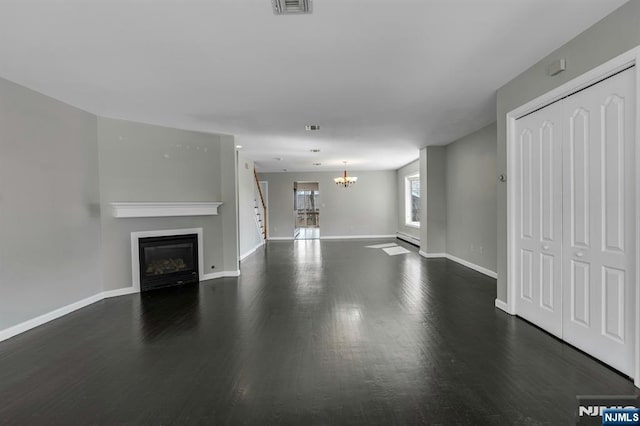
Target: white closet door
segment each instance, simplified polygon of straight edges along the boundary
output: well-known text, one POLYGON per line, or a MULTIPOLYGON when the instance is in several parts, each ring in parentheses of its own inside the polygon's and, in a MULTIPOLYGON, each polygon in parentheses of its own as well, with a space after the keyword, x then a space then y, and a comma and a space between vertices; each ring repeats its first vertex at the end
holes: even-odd
POLYGON ((634 374, 635 237, 634 130, 635 77, 633 70, 628 70, 564 99, 564 140, 563 171, 564 175, 563 242, 563 339, 628 375, 634 374))
POLYGON ((516 121, 516 158, 518 202, 516 208, 516 273, 517 285, 516 308, 519 315, 557 336, 562 338, 562 289, 561 284, 562 268, 561 264, 562 244, 562 111, 560 103, 555 103, 516 121))

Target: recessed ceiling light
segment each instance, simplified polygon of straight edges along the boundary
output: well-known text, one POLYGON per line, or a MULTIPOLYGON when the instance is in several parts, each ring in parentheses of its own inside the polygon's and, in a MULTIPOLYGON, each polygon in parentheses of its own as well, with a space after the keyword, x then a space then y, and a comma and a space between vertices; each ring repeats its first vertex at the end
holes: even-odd
POLYGON ((236 149, 241 149, 244 147, 241 145, 236 145, 236 149))
POLYGON ((319 166, 322 164, 320 163, 313 163, 314 166, 319 166))
POLYGON ((320 151, 320 149, 310 149, 310 152, 315 153, 321 152, 320 151))
POLYGON ((320 127, 319 125, 306 125, 305 128, 305 130, 310 131, 317 131, 321 128, 320 127))

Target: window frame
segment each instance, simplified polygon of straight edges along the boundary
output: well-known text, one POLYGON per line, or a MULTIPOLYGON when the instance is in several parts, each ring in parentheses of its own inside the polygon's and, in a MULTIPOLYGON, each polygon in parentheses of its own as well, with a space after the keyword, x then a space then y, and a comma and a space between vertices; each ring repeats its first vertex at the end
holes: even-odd
POLYGON ((405 184, 404 189, 404 193, 405 225, 411 227, 420 228, 420 221, 413 221, 411 216, 412 212, 412 206, 411 183, 414 181, 418 181, 421 187, 420 176, 419 171, 405 176, 404 180, 405 184))

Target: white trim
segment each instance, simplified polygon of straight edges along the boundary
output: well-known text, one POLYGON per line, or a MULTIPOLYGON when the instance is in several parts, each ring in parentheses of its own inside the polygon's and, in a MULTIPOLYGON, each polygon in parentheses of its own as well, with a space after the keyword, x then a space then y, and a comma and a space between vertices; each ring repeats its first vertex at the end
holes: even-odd
POLYGON ((254 247, 248 251, 244 254, 240 256, 240 261, 242 261, 250 255, 252 254, 258 249, 264 245, 264 241, 261 242, 254 247))
MULTIPOLYGON (((511 146, 516 139, 515 130, 516 119, 598 82, 630 66, 636 65, 636 91, 635 95, 636 105, 636 126, 635 130, 636 146, 636 165, 640 164, 640 45, 590 70, 562 85, 530 101, 506 114, 506 139, 507 178, 507 312, 516 314, 517 310, 516 299, 515 254, 514 249, 516 240, 515 225, 515 200, 516 190, 513 180, 509 177, 515 175, 515 153, 511 146)), ((636 271, 635 294, 636 309, 635 330, 635 367, 634 382, 635 386, 640 388, 640 229, 637 225, 636 234, 636 258, 635 263, 636 271)), ((635 171, 636 193, 636 224, 640 224, 640 170, 637 166, 635 171)))
POLYGON ((516 222, 513 217, 516 212, 515 200, 517 193, 517 189, 512 180, 512 176, 516 174, 515 165, 515 150, 511 146, 515 140, 516 128, 515 117, 511 117, 507 114, 506 122, 507 126, 506 141, 506 162, 507 178, 506 182, 507 186, 507 284, 507 296, 506 298, 507 310, 516 313, 516 290, 510 287, 515 286, 515 258, 511 253, 515 246, 516 222))
POLYGON ((495 279, 497 279, 497 273, 488 269, 475 264, 450 254, 446 254, 446 258, 476 271, 495 279))
POLYGON ((636 78, 635 84, 636 96, 636 106, 635 111, 636 115, 635 128, 635 136, 636 140, 635 149, 635 154, 636 158, 635 163, 636 207, 636 249, 635 272, 636 275, 635 286, 636 309, 635 314, 635 359, 636 357, 634 385, 640 389, 640 224, 640 170, 637 169, 640 165, 640 70, 636 69, 640 66, 640 48, 635 50, 636 78))
POLYGON ((167 217, 190 216, 218 215, 218 208, 223 202, 112 202, 111 204, 113 217, 120 218, 153 217, 167 217))
POLYGON ((396 234, 396 238, 410 243, 419 246, 420 244, 420 238, 401 232, 398 231, 396 234))
POLYGON ((59 308, 47 313, 23 322, 3 330, 0 330, 0 341, 3 341, 22 333, 73 312, 103 299, 102 293, 97 294, 89 297, 59 308))
POLYGON ((109 298, 138 293, 140 292, 133 287, 126 287, 124 288, 104 291, 102 294, 103 298, 109 298))
POLYGON ((495 300, 495 307, 503 311, 508 314, 513 315, 516 313, 510 311, 507 303, 497 298, 495 300))
POLYGON ((444 253, 428 253, 421 250, 420 249, 419 254, 422 256, 426 258, 446 258, 448 254, 444 253))
POLYGON ((178 235, 197 234, 198 246, 198 272, 200 277, 203 277, 204 273, 203 264, 203 228, 191 228, 187 229, 161 230, 131 232, 131 248, 132 282, 132 286, 138 293, 140 289, 139 249, 138 240, 142 238, 178 235))
POLYGON ((391 234, 393 235, 363 235, 341 236, 321 236, 320 239, 377 239, 392 238, 396 238, 396 235, 391 234))
MULTIPOLYGON (((0 331, 0 342, 6 340, 66 315, 100 301, 109 298, 139 293, 139 289, 132 287, 127 287, 118 289, 104 291, 92 296, 59 308, 47 313, 0 331)), ((201 281, 224 277, 236 277, 240 275, 240 270, 235 271, 225 271, 217 273, 207 274, 201 277, 201 281)))
POLYGON ((290 240, 294 240, 294 238, 292 237, 272 237, 268 236, 267 240, 281 241, 290 240))
POLYGON ((240 270, 235 270, 237 271, 224 271, 206 274, 200 276, 200 282, 214 279, 228 277, 236 277, 240 276, 240 270))
POLYGON ((422 256, 426 258, 445 258, 455 262, 488 276, 492 278, 497 279, 497 273, 488 269, 472 263, 453 255, 446 253, 427 253, 420 250, 419 253, 422 256))

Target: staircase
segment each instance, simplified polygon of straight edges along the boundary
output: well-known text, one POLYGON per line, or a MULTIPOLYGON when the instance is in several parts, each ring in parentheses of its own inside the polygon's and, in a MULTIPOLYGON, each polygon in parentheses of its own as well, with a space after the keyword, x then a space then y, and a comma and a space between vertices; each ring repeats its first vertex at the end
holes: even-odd
POLYGON ((262 213, 259 205, 257 200, 255 199, 254 198, 255 205, 254 209, 255 215, 255 219, 256 225, 260 235, 260 239, 263 244, 267 236, 266 235, 265 223, 263 220, 262 213))
POLYGON ((258 228, 261 237, 262 243, 266 240, 268 235, 267 226, 267 213, 265 200, 262 191, 256 170, 254 166, 254 174, 255 182, 259 199, 254 198, 255 205, 254 209, 255 213, 256 224, 258 228))

